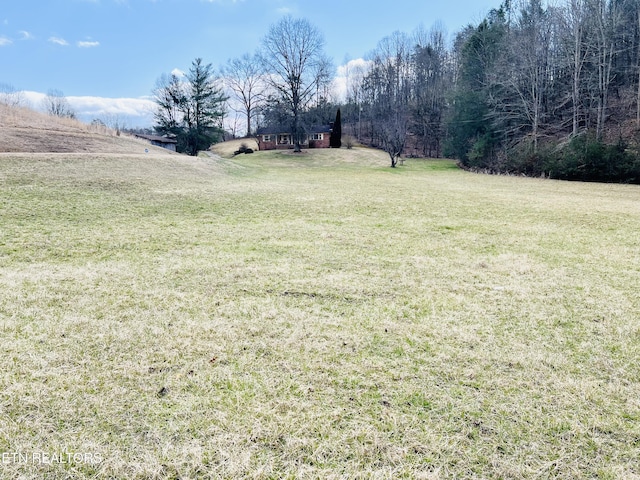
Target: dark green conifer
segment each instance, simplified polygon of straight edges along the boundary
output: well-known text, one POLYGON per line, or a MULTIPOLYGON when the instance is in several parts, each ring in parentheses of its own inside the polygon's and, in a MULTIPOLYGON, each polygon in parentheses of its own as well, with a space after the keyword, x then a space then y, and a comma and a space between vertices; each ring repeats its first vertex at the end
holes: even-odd
POLYGON ((341 148, 341 137, 342 133, 341 124, 341 114, 340 109, 338 109, 333 127, 330 138, 330 148, 341 148))

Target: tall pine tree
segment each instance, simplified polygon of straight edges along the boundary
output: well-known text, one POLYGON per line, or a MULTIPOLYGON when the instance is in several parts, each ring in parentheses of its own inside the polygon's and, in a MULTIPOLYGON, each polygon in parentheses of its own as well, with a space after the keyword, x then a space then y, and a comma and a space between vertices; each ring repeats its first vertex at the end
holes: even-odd
POLYGON ((155 129, 159 134, 172 134, 176 136, 179 152, 196 156, 198 151, 207 149, 220 138, 222 131, 222 119, 224 115, 224 104, 227 98, 217 83, 211 64, 203 64, 201 58, 196 58, 192 63, 191 69, 184 79, 180 78, 175 75, 161 77, 154 93, 158 108, 155 117, 156 122, 155 129))

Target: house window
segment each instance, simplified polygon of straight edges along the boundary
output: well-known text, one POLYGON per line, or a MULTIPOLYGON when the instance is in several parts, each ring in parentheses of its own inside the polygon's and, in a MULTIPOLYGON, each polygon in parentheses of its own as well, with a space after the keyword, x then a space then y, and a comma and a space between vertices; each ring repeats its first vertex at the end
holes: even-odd
POLYGON ((275 139, 273 135, 263 135, 263 141, 266 142, 270 142, 275 141, 275 139))
POLYGON ((313 133, 315 134, 311 134, 309 138, 311 139, 309 140, 323 140, 323 133, 313 133))
POLYGON ((287 134, 282 134, 278 136, 278 144, 288 144, 290 143, 289 138, 290 136, 287 134))

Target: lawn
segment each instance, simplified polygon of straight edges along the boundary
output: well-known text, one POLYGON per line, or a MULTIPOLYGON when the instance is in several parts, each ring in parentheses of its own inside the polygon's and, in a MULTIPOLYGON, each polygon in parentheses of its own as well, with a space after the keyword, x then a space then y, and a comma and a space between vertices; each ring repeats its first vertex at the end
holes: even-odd
POLYGON ((191 478, 640 478, 640 188, 636 186, 570 183, 538 179, 478 175, 458 170, 450 161, 409 160, 399 169, 388 168, 386 155, 364 149, 304 153, 264 152, 221 159, 208 157, 45 154, 0 154, 0 478, 186 479, 191 478))

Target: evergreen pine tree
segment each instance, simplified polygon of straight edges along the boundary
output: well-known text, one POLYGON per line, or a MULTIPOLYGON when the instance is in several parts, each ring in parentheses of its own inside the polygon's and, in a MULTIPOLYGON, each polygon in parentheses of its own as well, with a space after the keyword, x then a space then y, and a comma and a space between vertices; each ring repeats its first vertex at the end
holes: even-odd
POLYGON ((330 138, 330 148, 341 148, 341 137, 342 133, 341 124, 341 114, 340 109, 338 109, 333 127, 330 138))
POLYGON ((155 129, 159 134, 172 134, 176 136, 178 152, 196 156, 199 151, 207 149, 221 137, 222 131, 221 124, 225 113, 224 106, 227 99, 222 90, 217 84, 211 64, 203 64, 201 58, 196 58, 192 63, 191 69, 184 79, 179 78, 173 74, 169 77, 163 76, 158 80, 158 84, 154 93, 158 107, 155 117, 156 122, 155 129))

